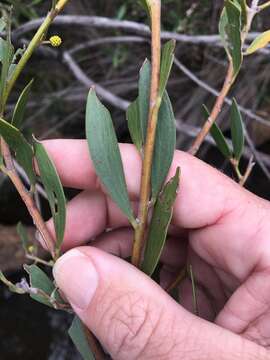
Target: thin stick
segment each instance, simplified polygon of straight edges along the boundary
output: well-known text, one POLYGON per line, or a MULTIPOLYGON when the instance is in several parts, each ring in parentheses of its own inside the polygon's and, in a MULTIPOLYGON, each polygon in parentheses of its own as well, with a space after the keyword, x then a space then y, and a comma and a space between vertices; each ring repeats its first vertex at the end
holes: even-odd
MULTIPOLYGON (((48 249, 54 259, 56 254, 54 249, 55 245, 53 240, 41 215, 35 204, 31 195, 25 188, 16 171, 10 151, 10 149, 2 137, 1 140, 1 152, 5 161, 6 168, 2 168, 3 172, 9 177, 17 190, 31 215, 36 226, 44 240, 48 249)), ((18 78, 37 47, 40 43, 42 38, 57 15, 62 10, 69 0, 59 0, 55 8, 50 11, 33 38, 29 44, 25 52, 19 62, 11 78, 8 83, 2 106, 1 113, 4 113, 5 106, 9 96, 18 78)))
POLYGON ((192 287, 193 305, 193 310, 195 315, 199 316, 198 300, 197 296, 197 292, 195 278, 192 265, 190 265, 190 276, 192 287))
MULTIPOLYGON (((233 64, 232 59, 229 59, 229 64, 226 76, 223 87, 217 99, 210 116, 205 123, 201 130, 190 149, 189 154, 196 155, 205 138, 209 132, 212 126, 216 120, 222 108, 227 95, 229 92, 234 82, 236 77, 234 75, 233 64)), ((248 10, 248 15, 247 24, 245 28, 242 32, 242 45, 243 47, 251 26, 253 20, 255 16, 258 12, 258 6, 259 0, 253 0, 251 6, 248 10)))
POLYGON ((167 292, 169 293, 174 289, 185 279, 186 275, 186 268, 183 268, 177 275, 177 276, 173 281, 166 289, 167 292))
POLYGON ((161 13, 161 7, 160 0, 154 0, 151 4, 152 44, 152 73, 150 99, 148 125, 146 141, 144 152, 144 156, 142 170, 140 196, 140 201, 138 217, 139 222, 135 232, 132 260, 132 264, 139 267, 141 259, 141 255, 144 244, 144 239, 147 222, 149 206, 151 178, 151 173, 153 157, 158 116, 161 100, 159 97, 159 81, 160 73, 161 51, 161 39, 160 35, 161 13))
POLYGON ((253 162, 253 157, 251 157, 251 160, 250 158, 249 163, 244 175, 242 177, 239 182, 239 185, 243 187, 246 183, 255 165, 254 160, 253 162))
POLYGON ((33 219, 35 225, 43 238, 45 243, 53 258, 55 257, 55 244, 39 211, 36 206, 34 201, 31 195, 25 188, 21 180, 18 175, 14 166, 12 157, 9 149, 2 137, 1 142, 1 149, 3 157, 5 161, 5 167, 1 167, 1 169, 9 178, 12 182, 21 197, 33 219))
POLYGON ((265 9, 269 7, 270 7, 270 1, 267 1, 267 2, 259 6, 259 9, 260 11, 265 9))
POLYGON ((230 61, 226 77, 224 82, 223 87, 216 101, 209 118, 208 118, 203 127, 198 135, 189 151, 190 154, 195 155, 198 151, 204 140, 217 118, 222 109, 225 99, 229 92, 233 83, 233 66, 232 61, 230 61))
POLYGON ((37 46, 41 43, 42 38, 57 15, 62 10, 69 0, 59 0, 56 6, 56 8, 50 11, 44 21, 41 25, 37 31, 35 35, 29 44, 25 52, 19 62, 11 78, 8 83, 3 103, 4 107, 16 81, 20 75, 26 64, 28 62, 37 46))

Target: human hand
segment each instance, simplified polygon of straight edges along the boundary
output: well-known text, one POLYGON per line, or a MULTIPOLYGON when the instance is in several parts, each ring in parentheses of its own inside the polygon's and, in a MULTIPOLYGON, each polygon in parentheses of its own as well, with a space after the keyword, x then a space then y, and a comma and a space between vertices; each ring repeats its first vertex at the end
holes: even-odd
MULTIPOLYGON (((125 258, 130 256, 132 245, 132 233, 127 220, 113 202, 105 195, 97 179, 90 159, 86 142, 77 140, 59 140, 44 142, 54 161, 64 185, 84 190, 68 204, 67 225, 63 250, 77 248, 66 253, 55 265, 54 272, 56 282, 82 320, 97 337, 114 359, 253 359, 270 359, 270 259, 270 206, 268 202, 244 190, 224 175, 197 159, 181 152, 176 152, 170 174, 174 174, 176 166, 180 166, 182 171, 180 191, 176 200, 170 236, 162 258, 163 267, 162 274, 163 283, 170 281, 172 273, 184 266, 187 258, 192 265, 198 285, 198 306, 202 319, 185 310, 191 307, 191 284, 186 280, 180 285, 181 305, 177 304, 164 290, 133 266, 109 253, 125 258), (90 246, 78 247, 87 243, 94 238, 90 246), (108 228, 114 229, 109 232, 104 232, 108 228)), ((135 208, 138 197, 141 165, 139 156, 132 145, 121 145, 121 151, 129 193, 135 208)))

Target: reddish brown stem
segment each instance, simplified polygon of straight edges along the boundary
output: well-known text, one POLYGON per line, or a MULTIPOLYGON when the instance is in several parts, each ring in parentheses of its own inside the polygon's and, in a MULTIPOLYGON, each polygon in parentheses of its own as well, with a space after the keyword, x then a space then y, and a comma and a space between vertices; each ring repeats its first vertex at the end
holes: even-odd
POLYGON ((159 87, 161 52, 160 23, 161 11, 161 5, 159 0, 156 0, 151 2, 151 6, 152 40, 152 73, 151 84, 150 101, 148 125, 142 170, 140 196, 140 201, 138 217, 139 223, 135 230, 134 244, 133 248, 132 261, 133 265, 139 267, 141 259, 142 250, 144 246, 144 240, 148 216, 150 195, 151 175, 153 157, 158 116, 161 100, 159 97, 159 87))
POLYGON ((189 151, 190 154, 195 155, 196 155, 205 138, 208 134, 210 130, 217 118, 222 109, 225 99, 228 93, 229 92, 234 81, 233 71, 233 65, 231 61, 230 61, 223 87, 218 97, 211 113, 209 117, 198 135, 189 151))
POLYGON ((26 189, 17 173, 13 163, 13 160, 9 148, 3 139, 1 139, 1 150, 5 163, 5 168, 2 169, 5 174, 9 177, 22 199, 26 206, 32 218, 35 225, 43 238, 45 243, 53 258, 55 258, 55 244, 40 213, 36 206, 34 201, 30 193, 26 189))

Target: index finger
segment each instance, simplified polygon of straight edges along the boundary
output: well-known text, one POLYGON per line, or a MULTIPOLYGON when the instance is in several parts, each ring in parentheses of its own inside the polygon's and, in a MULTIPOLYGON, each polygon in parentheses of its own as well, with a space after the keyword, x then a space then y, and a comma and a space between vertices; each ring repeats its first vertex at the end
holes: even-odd
MULTIPOLYGON (((262 201, 254 195, 243 189, 225 175, 203 162, 188 154, 180 151, 176 151, 171 168, 169 172, 168 178, 173 176, 177 167, 180 166, 181 170, 181 174, 180 190, 176 200, 174 211, 173 224, 186 228, 201 228, 215 223, 239 203, 248 202, 253 199, 255 202, 262 201)), ((100 189, 100 183, 95 172, 94 166, 90 157, 88 147, 86 140, 51 140, 43 142, 46 147, 56 166, 64 186, 80 189, 86 189, 91 190, 100 189)), ((138 199, 140 189, 141 167, 141 159, 135 147, 130 144, 120 144, 120 149, 127 186, 130 197, 134 200, 138 199)))

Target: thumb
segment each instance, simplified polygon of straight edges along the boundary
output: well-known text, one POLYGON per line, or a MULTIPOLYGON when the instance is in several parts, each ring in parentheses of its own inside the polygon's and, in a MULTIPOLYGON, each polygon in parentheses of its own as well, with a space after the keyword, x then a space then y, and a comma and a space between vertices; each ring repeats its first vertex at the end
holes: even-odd
POLYGON ((172 299, 153 281, 134 267, 121 259, 91 247, 83 247, 69 251, 57 261, 54 270, 55 280, 71 304, 77 314, 85 324, 95 335, 110 354, 113 359, 192 359, 215 359, 223 353, 222 359, 232 359, 232 354, 243 355, 245 359, 262 359, 258 355, 263 349, 258 346, 216 326, 194 316, 185 310, 172 299), (224 353, 228 350, 228 358, 224 353))

